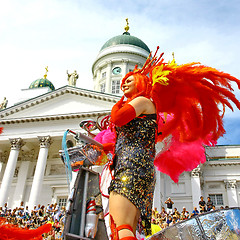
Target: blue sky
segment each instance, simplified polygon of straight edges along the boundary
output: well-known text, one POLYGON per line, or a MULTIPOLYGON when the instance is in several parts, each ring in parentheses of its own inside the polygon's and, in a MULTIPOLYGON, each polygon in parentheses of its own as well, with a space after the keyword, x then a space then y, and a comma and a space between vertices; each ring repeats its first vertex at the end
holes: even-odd
MULTIPOLYGON (((80 75, 76 87, 92 89, 92 78, 91 67, 102 45, 111 37, 122 34, 125 24, 125 18, 129 18, 130 33, 144 41, 153 52, 158 44, 163 52, 166 60, 171 59, 171 55, 174 51, 176 60, 179 64, 195 61, 208 65, 229 73, 240 79, 240 69, 238 65, 240 53, 239 41, 240 37, 240 30, 239 26, 240 20, 240 0, 153 0, 149 1, 143 0, 124 0, 120 1, 112 0, 101 1, 93 0, 12 0, 5 1, 0 0, 0 71, 1 75, 0 102, 6 95, 10 106, 15 102, 21 89, 28 88, 32 81, 42 77, 45 73, 45 66, 49 67, 48 78, 56 88, 67 85, 67 78, 66 69, 70 72, 76 70, 80 75)), ((240 144, 239 128, 240 111, 235 110, 234 114, 227 111, 225 121, 227 133, 219 142, 219 144, 240 144)), ((239 90, 237 95, 240 100, 239 90)))

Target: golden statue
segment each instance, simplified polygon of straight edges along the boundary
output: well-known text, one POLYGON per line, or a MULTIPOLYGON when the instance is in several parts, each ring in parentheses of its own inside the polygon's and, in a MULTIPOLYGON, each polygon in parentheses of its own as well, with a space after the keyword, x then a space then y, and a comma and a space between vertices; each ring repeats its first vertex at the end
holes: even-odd
POLYGON ((126 22, 127 24, 124 29, 125 29, 125 32, 128 32, 129 30, 129 25, 128 18, 126 18, 126 22))
POLYGON ((8 101, 5 96, 4 99, 2 103, 0 105, 0 110, 6 109, 8 102, 8 101))
POLYGON ((45 68, 46 72, 44 76, 44 80, 45 79, 47 78, 48 66, 45 68))
POLYGON ((70 74, 69 75, 68 71, 67 69, 68 81, 68 85, 70 86, 74 86, 75 87, 76 86, 76 82, 79 76, 80 75, 78 75, 76 70, 74 70, 74 72, 70 74))

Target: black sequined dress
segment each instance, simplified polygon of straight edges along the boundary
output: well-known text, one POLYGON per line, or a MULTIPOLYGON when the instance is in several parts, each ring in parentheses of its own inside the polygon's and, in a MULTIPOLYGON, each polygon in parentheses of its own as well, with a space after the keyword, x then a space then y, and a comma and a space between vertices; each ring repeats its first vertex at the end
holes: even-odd
POLYGON ((146 235, 151 234, 151 226, 152 206, 155 183, 155 171, 154 167, 155 147, 156 121, 156 114, 149 114, 143 115, 143 114, 121 127, 116 127, 117 140, 116 140, 114 164, 114 179, 110 182, 109 192, 113 191, 124 196, 132 202, 141 212, 141 222, 146 235))

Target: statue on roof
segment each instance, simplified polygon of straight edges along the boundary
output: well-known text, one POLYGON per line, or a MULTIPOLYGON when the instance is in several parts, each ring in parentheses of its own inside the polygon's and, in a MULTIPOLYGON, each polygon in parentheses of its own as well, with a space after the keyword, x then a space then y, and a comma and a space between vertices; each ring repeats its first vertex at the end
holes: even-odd
POLYGON ((44 76, 44 79, 47 79, 48 67, 48 66, 45 68, 46 72, 44 76))
POLYGON ((6 109, 8 102, 8 101, 5 96, 4 99, 0 105, 0 110, 6 109))
POLYGON ((125 32, 128 32, 129 30, 129 25, 128 18, 124 19, 126 20, 126 24, 127 24, 124 29, 125 29, 125 32))
POLYGON ((76 86, 76 82, 79 76, 80 75, 78 75, 76 70, 74 70, 74 72, 70 74, 69 75, 68 71, 67 69, 68 81, 68 85, 70 86, 74 86, 75 87, 76 86))

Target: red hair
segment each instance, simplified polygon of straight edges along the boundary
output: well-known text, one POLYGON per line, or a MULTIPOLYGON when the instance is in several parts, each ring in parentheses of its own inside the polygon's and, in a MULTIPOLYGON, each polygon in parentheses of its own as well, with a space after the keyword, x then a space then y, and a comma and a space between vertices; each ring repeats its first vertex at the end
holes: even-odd
POLYGON ((139 73, 130 72, 126 74, 126 75, 122 80, 121 87, 121 91, 123 85, 127 79, 128 77, 133 76, 135 81, 135 85, 137 89, 138 93, 134 95, 130 98, 127 100, 130 101, 138 96, 143 96, 147 98, 150 98, 152 87, 152 82, 149 78, 149 77, 143 74, 139 73))

